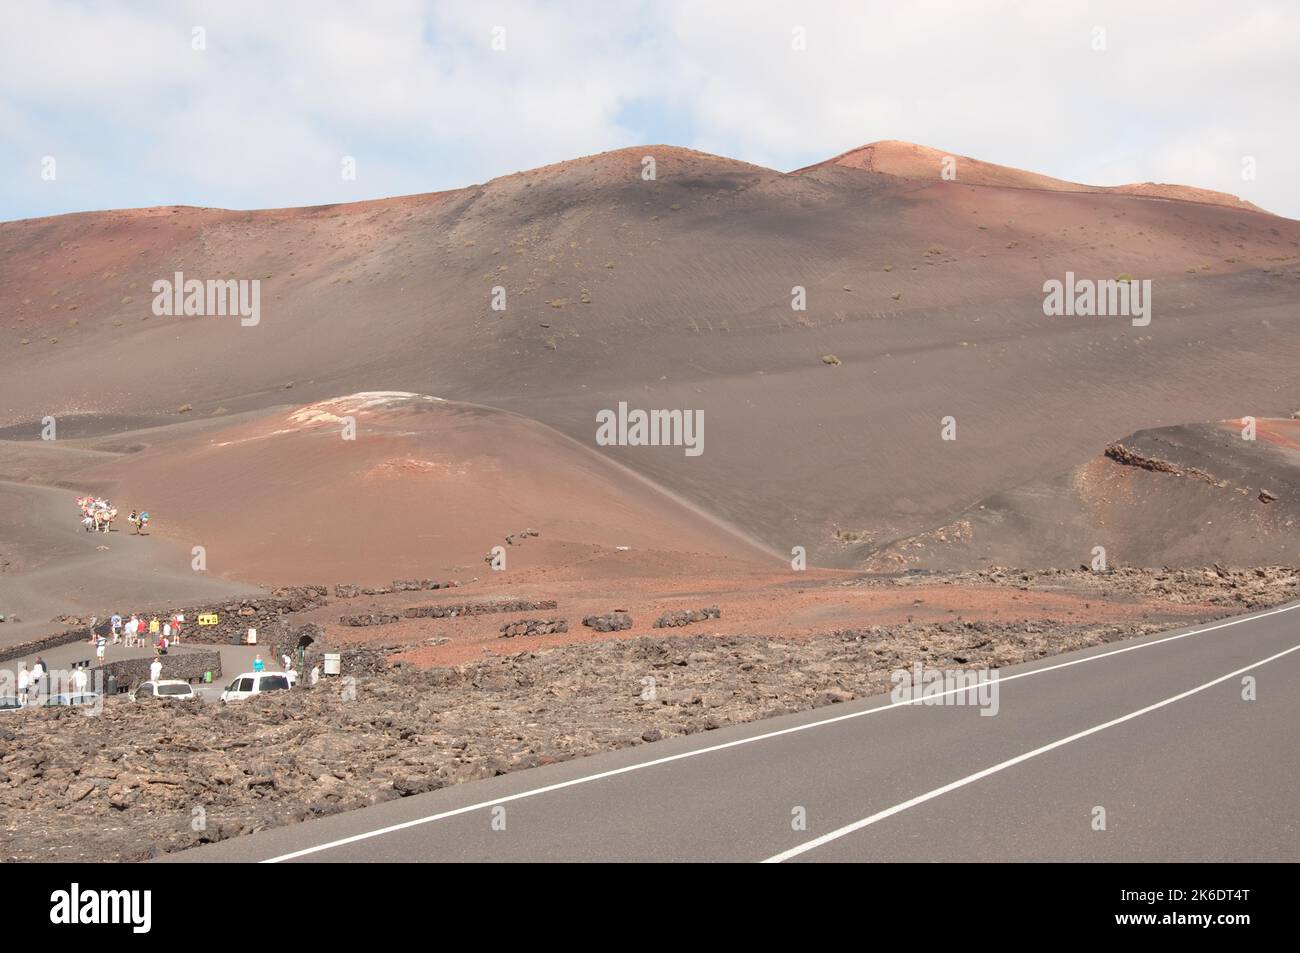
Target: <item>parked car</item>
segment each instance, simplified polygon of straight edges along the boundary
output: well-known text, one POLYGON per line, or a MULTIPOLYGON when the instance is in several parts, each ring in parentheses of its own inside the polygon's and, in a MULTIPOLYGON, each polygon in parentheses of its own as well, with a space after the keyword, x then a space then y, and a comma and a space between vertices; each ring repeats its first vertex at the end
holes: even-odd
POLYGON ((197 697, 192 685, 188 682, 183 680, 159 680, 157 681, 146 681, 140 684, 132 695, 132 700, 136 701, 153 699, 182 700, 192 700, 197 697))
POLYGON ((10 712, 19 710, 26 706, 24 702, 19 696, 0 696, 0 712, 10 712))
POLYGON ((284 672, 246 672, 234 679, 221 694, 222 702, 243 700, 255 695, 274 691, 289 690, 290 681, 284 672))

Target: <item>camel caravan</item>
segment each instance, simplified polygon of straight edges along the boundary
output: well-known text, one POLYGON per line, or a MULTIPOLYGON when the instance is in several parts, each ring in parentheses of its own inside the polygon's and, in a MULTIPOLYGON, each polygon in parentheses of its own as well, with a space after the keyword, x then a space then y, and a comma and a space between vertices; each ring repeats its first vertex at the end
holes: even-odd
MULTIPOLYGON (((117 515, 117 509, 107 500, 90 496, 76 497, 76 502, 82 514, 81 522, 86 532, 95 531, 105 533, 111 532, 113 523, 117 515)), ((137 536, 143 531, 149 520, 149 513, 132 510, 127 519, 134 528, 137 536)))
POLYGON ((117 514, 117 509, 106 500, 87 496, 77 498, 76 502, 82 514, 82 524, 87 532, 94 531, 106 533, 111 531, 112 524, 117 514))

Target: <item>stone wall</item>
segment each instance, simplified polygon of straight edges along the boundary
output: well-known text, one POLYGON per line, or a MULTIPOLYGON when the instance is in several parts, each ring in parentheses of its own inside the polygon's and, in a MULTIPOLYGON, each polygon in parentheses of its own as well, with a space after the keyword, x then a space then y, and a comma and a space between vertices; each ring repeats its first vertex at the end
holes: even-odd
POLYGON ((357 627, 374 626, 392 624, 401 621, 401 616, 390 614, 373 613, 369 614, 350 615, 340 616, 339 623, 344 626, 357 627))
POLYGON ((666 613, 658 618, 654 624, 654 628, 667 628, 684 626, 696 622, 704 621, 708 619, 720 619, 720 609, 716 607, 710 607, 698 610, 684 610, 666 613))
MULTIPOLYGON (((78 641, 85 641, 87 637, 87 631, 83 630, 67 630, 59 633, 5 648, 0 650, 0 662, 10 661, 23 658, 78 641)), ((89 653, 93 655, 93 648, 89 653)))
MULTIPOLYGON (((221 679, 222 673, 220 654, 215 650, 203 650, 191 652, 171 653, 161 657, 163 679, 181 679, 189 681, 201 680, 205 672, 212 671, 214 683, 221 679)), ((102 672, 106 683, 108 676, 116 677, 118 689, 133 690, 139 683, 149 679, 153 656, 109 662, 96 667, 95 671, 102 672)))
POLYGON ((558 606, 554 599, 535 602, 524 600, 503 601, 459 604, 444 604, 410 607, 403 610, 402 616, 386 613, 368 613, 340 616, 339 623, 344 626, 361 627, 393 624, 404 618, 448 618, 505 612, 552 610, 558 606))
POLYGON ((505 612, 552 610, 558 606, 555 600, 546 600, 534 602, 522 600, 504 601, 411 607, 404 610, 405 618, 443 618, 505 612))
POLYGON ((621 611, 616 611, 606 614, 583 617, 582 624, 593 629, 598 632, 609 632, 626 630, 632 627, 633 621, 629 613, 621 611))
POLYGON ((182 635, 182 644, 231 644, 244 637, 249 627, 258 629, 260 642, 264 629, 269 629, 289 613, 313 609, 326 604, 328 591, 322 586, 277 588, 269 597, 257 597, 234 600, 219 604, 184 608, 186 622, 182 635), (200 626, 196 623, 200 614, 214 614, 218 616, 218 625, 200 626))
POLYGON ((510 638, 518 636, 529 636, 568 632, 567 620, 559 619, 544 620, 538 619, 526 619, 503 624, 500 628, 501 638, 510 638))
POLYGON ((453 581, 439 582, 428 579, 423 580, 394 580, 390 586, 384 587, 366 587, 350 584, 335 584, 334 589, 334 595, 339 598, 353 598, 363 595, 373 596, 405 591, 436 590, 457 587, 458 583, 453 581))
POLYGON ((305 670, 310 673, 311 668, 322 663, 324 653, 339 650, 332 647, 323 627, 314 623, 309 623, 299 626, 293 626, 283 620, 272 626, 264 640, 263 633, 259 632, 259 645, 264 646, 263 656, 277 664, 283 655, 289 655, 295 666, 297 662, 297 650, 300 642, 306 641, 305 660, 305 670))
MULTIPOLYGON (((156 615, 161 620, 179 611, 186 620, 181 641, 204 644, 231 644, 237 635, 242 638, 249 627, 262 628, 293 612, 317 608, 327 603, 328 590, 323 585, 275 588, 268 596, 235 599, 220 603, 192 605, 177 608, 121 611, 124 621, 134 614, 145 621, 156 615), (220 621, 215 626, 198 626, 198 616, 215 613, 220 621)), ((0 653, 0 660, 17 657, 68 643, 86 637, 91 616, 82 617, 67 615, 50 620, 55 624, 79 626, 81 631, 63 632, 7 649, 0 653)), ((97 614, 96 633, 107 635, 111 632, 109 622, 113 609, 97 614)))

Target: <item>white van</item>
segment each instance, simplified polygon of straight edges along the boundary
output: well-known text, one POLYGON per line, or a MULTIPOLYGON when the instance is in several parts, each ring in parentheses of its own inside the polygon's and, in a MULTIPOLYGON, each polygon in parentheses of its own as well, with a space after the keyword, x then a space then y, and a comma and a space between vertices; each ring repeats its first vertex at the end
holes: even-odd
POLYGON ((245 672, 234 679, 222 693, 221 698, 222 702, 243 700, 254 695, 275 691, 288 690, 291 684, 285 672, 245 672))

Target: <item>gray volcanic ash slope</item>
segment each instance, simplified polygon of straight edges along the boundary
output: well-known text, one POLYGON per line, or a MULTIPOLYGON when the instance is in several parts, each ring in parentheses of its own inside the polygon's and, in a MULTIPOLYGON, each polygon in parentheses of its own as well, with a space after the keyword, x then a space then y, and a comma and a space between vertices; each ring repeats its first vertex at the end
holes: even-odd
MULTIPOLYGON (((519 412, 593 447, 597 412, 619 406, 701 410, 707 423, 704 453, 690 458, 677 447, 602 447, 598 450, 782 553, 801 544, 815 563, 859 566, 893 542, 949 524, 983 499, 1081 467, 1117 438, 1134 431, 1247 414, 1262 418, 1290 414, 1300 341, 1300 225, 1210 193, 1172 187, 1087 190, 958 158, 956 181, 943 181, 920 148, 886 143, 790 175, 678 148, 651 146, 583 158, 451 192, 339 206, 255 212, 170 208, 90 213, 0 224, 0 358, 8 369, 0 423, 30 425, 45 415, 190 413, 194 418, 283 404, 290 383, 295 404, 374 389, 412 391, 519 412), (1046 317, 1042 284, 1068 272, 1095 280, 1127 275, 1153 281, 1152 322, 1135 328, 1126 317, 1046 317), (235 317, 154 316, 153 281, 185 277, 260 279, 260 321, 247 328, 235 317), (941 420, 955 417, 957 440, 941 440, 941 420), (645 155, 656 157, 656 179, 641 178, 645 155), (494 287, 505 290, 506 310, 491 310, 494 287), (806 296, 806 311, 790 307, 796 287, 806 296)), ((1213 541, 1146 554, 1204 563, 1219 556, 1213 541)))

